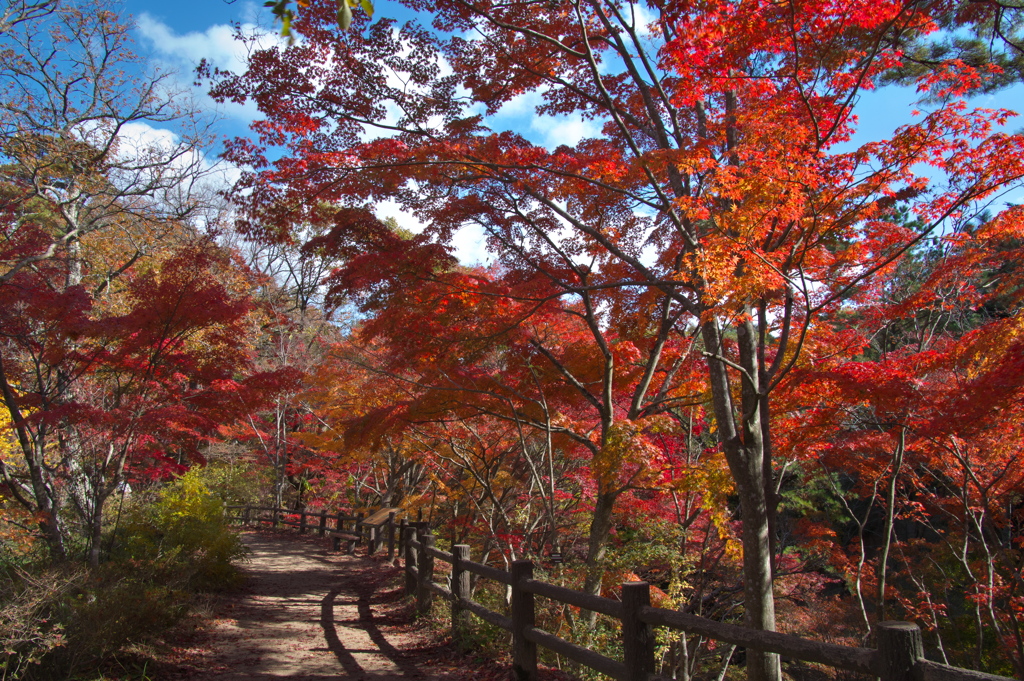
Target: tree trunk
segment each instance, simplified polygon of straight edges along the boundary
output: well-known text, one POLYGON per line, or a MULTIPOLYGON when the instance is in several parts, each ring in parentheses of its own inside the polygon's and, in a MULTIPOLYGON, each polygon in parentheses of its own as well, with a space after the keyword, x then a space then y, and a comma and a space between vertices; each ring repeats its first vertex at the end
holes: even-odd
POLYGON ((888 559, 893 539, 896 494, 898 479, 902 465, 906 438, 906 428, 902 427, 900 433, 896 448, 893 455, 892 466, 892 473, 886 496, 887 507, 882 547, 877 569, 878 621, 884 621, 888 619, 886 604, 887 572, 888 559))
MULTIPOLYGON (((764 451, 762 426, 759 412, 761 403, 756 362, 756 338, 749 319, 737 323, 737 340, 740 350, 740 369, 733 370, 742 374, 741 403, 738 413, 734 403, 728 365, 723 355, 721 332, 717 320, 705 322, 702 328, 702 335, 708 357, 709 378, 719 442, 726 457, 740 500, 742 531, 745 615, 745 625, 757 630, 775 631, 775 622, 768 501, 764 481, 764 451)), ((747 649, 747 677, 749 681, 781 681, 781 669, 778 655, 747 649)))
POLYGON ((101 503, 96 503, 95 510, 90 525, 90 546, 88 556, 88 564, 92 567, 98 567, 100 562, 101 547, 102 541, 102 521, 103 517, 102 512, 103 507, 101 503))
POLYGON ((48 544, 52 563, 59 563, 67 561, 67 553, 63 538, 63 532, 60 526, 60 506, 43 464, 45 453, 45 444, 37 440, 34 444, 36 450, 27 460, 34 497, 41 517, 39 521, 40 530, 48 544))
MULTIPOLYGON (((587 573, 584 586, 584 593, 600 595, 604 572, 603 563, 612 526, 613 512, 617 494, 609 492, 599 492, 596 499, 588 541, 588 551, 586 562, 587 573)), ((587 612, 582 616, 588 627, 593 627, 596 621, 596 612, 587 612)))

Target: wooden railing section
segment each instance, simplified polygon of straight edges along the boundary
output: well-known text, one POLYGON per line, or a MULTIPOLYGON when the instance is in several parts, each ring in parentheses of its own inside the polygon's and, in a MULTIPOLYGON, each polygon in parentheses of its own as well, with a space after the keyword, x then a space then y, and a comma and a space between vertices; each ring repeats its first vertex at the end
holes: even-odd
POLYGON ((404 551, 407 593, 417 597, 417 610, 426 613, 435 594, 450 602, 453 637, 461 636, 470 613, 511 633, 514 678, 518 681, 534 681, 537 677, 537 649, 538 645, 619 681, 671 681, 654 674, 655 660, 653 627, 665 627, 798 660, 877 677, 883 681, 1010 681, 1005 677, 953 667, 924 659, 921 631, 916 624, 905 622, 882 622, 875 625, 876 648, 857 648, 815 641, 776 632, 759 631, 662 608, 651 607, 649 584, 645 582, 629 582, 621 584, 621 601, 587 594, 533 579, 533 563, 523 560, 513 561, 509 572, 469 560, 469 546, 456 544, 449 553, 436 548, 430 531, 420 523, 404 527, 400 548, 404 551), (603 614, 620 621, 623 659, 619 661, 570 642, 535 626, 535 595, 603 614), (509 616, 494 612, 471 600, 470 573, 511 586, 509 616), (449 588, 434 581, 435 559, 450 564, 449 588))
POLYGON ((398 553, 404 558, 406 594, 415 596, 420 614, 428 611, 436 594, 450 603, 452 635, 457 638, 467 630, 470 614, 511 633, 514 678, 518 681, 534 681, 537 677, 537 649, 538 645, 618 681, 671 681, 655 674, 654 627, 665 627, 735 645, 778 654, 789 659, 815 663, 875 677, 883 681, 1013 681, 1005 677, 945 665, 925 659, 921 631, 916 624, 905 622, 882 622, 875 624, 876 649, 851 647, 804 639, 798 636, 757 630, 651 606, 649 583, 631 582, 621 584, 621 601, 588 594, 533 579, 533 563, 523 560, 512 561, 510 572, 471 561, 469 545, 454 545, 451 552, 437 549, 427 522, 396 521, 395 508, 367 517, 251 506, 227 506, 226 517, 246 524, 259 523, 297 527, 301 533, 314 529, 321 537, 330 532, 352 533, 368 543, 368 554, 374 554, 387 541, 389 561, 398 553), (535 595, 612 617, 620 622, 623 660, 616 660, 563 639, 535 626, 535 595), (471 574, 512 587, 508 615, 495 612, 471 599, 471 574), (434 581, 435 564, 439 560, 451 565, 446 586, 434 581))
POLYGON ((331 514, 324 510, 317 512, 312 511, 243 505, 230 505, 225 507, 225 518, 230 521, 239 522, 245 525, 265 523, 275 527, 296 527, 301 535, 314 530, 321 538, 330 533, 350 534, 356 536, 358 544, 367 543, 369 555, 375 554, 386 542, 389 560, 394 558, 399 525, 396 520, 399 509, 384 509, 368 516, 360 513, 355 515, 331 514))

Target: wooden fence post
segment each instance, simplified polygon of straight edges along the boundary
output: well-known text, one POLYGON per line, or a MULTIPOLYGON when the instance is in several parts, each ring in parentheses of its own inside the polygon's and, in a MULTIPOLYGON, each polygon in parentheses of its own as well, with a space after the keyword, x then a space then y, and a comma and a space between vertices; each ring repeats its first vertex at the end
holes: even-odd
POLYGON ((357 513, 354 528, 354 533, 358 538, 355 545, 361 545, 363 541, 364 531, 364 527, 362 521, 364 517, 364 513, 357 513))
POLYGON ((622 597, 623 615, 621 632, 623 647, 623 661, 626 667, 626 681, 647 681, 648 674, 653 674, 655 663, 653 628, 639 619, 640 608, 650 605, 650 588, 648 582, 628 582, 622 584, 622 597))
POLYGON ((412 574, 410 569, 418 569, 416 548, 412 544, 413 540, 417 540, 417 529, 407 525, 403 530, 405 534, 404 544, 405 554, 406 582, 406 595, 411 597, 415 592, 417 583, 417 579, 412 574))
POLYGON ((433 548, 436 538, 430 533, 423 533, 420 538, 421 550, 418 556, 419 583, 417 594, 417 610, 420 615, 428 614, 431 604, 433 593, 426 585, 433 579, 434 557, 429 553, 429 549, 433 548))
POLYGON ((300 520, 299 531, 300 535, 306 533, 307 529, 307 514, 304 509, 300 513, 300 520))
POLYGON ((470 572, 463 567, 463 563, 470 560, 470 547, 466 545, 453 545, 452 554, 451 590, 454 598, 451 604, 452 634, 453 640, 457 642, 468 632, 471 622, 470 613, 461 606, 460 600, 469 600, 471 595, 470 591, 471 587, 470 572))
POLYGON ((389 513, 387 524, 388 556, 388 561, 393 562, 395 558, 395 522, 396 512, 393 511, 389 513))
POLYGON ((398 532, 398 547, 397 547, 399 558, 405 555, 405 548, 407 540, 406 531, 408 524, 407 520, 404 517, 400 522, 398 532))
POLYGON ((322 510, 320 513, 318 532, 318 537, 324 537, 326 529, 327 519, 326 511, 322 510))
POLYGON ((245 526, 249 526, 251 522, 251 506, 246 505, 244 509, 243 516, 243 523, 245 526))
POLYGON ((272 513, 273 513, 273 523, 272 525, 274 529, 278 529, 281 519, 281 515, 280 511, 285 509, 277 509, 275 508, 272 513))
POLYGON ((525 560, 517 560, 512 563, 510 574, 512 583, 511 606, 513 649, 513 675, 516 681, 535 681, 537 677, 537 645, 525 639, 525 629, 535 626, 534 595, 521 589, 520 583, 524 580, 533 578, 533 563, 525 560))
POLYGON ((914 667, 917 661, 923 657, 923 645, 921 631, 917 624, 906 622, 886 621, 875 624, 875 628, 879 665, 878 673, 881 681, 912 681, 914 667))

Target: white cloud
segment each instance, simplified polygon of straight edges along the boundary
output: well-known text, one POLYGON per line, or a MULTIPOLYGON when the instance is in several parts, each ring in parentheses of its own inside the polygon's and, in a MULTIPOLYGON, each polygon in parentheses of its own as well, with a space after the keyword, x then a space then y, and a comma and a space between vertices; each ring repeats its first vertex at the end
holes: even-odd
POLYGON ((538 106, 543 105, 543 91, 538 89, 529 91, 516 95, 502 106, 499 111, 495 114, 494 118, 517 118, 525 116, 533 116, 538 106))
MULTIPOLYGON (((468 266, 483 265, 493 261, 493 256, 486 251, 486 235, 483 229, 478 225, 467 225, 456 232, 452 237, 451 244, 454 249, 454 254, 461 263, 468 266)), ((392 216, 399 226, 419 235, 428 227, 415 216, 407 212, 394 200, 388 200, 375 203, 375 215, 382 220, 392 216)))
POLYGON ((486 250, 486 235, 482 227, 478 225, 467 225, 459 230, 453 235, 452 244, 455 249, 455 255, 462 264, 470 266, 484 265, 493 261, 494 257, 486 250))
POLYGON ((188 144, 174 131, 156 127, 144 122, 131 122, 121 127, 118 137, 118 157, 123 164, 113 175, 113 181, 123 183, 126 188, 152 187, 148 198, 170 205, 193 203, 203 208, 195 215, 196 226, 209 227, 215 223, 224 209, 221 193, 238 179, 240 172, 236 166, 222 161, 213 160, 201 149, 188 144))
POLYGON ((576 146, 582 139, 596 137, 600 132, 600 126, 596 121, 565 115, 556 117, 550 116, 535 116, 530 123, 530 128, 542 134, 544 146, 550 149, 563 145, 576 146))
POLYGON ((190 32, 183 35, 177 34, 167 25, 148 14, 141 14, 137 20, 137 27, 142 36, 150 42, 157 53, 181 63, 194 65, 205 59, 219 68, 239 71, 245 67, 245 52, 242 45, 235 41, 233 27, 225 25, 214 25, 201 32, 190 32))
POLYGON ((533 90, 518 94, 507 102, 492 116, 487 119, 486 124, 496 130, 509 129, 517 131, 530 141, 550 149, 565 145, 574 146, 584 139, 598 136, 600 132, 600 123, 577 116, 564 115, 554 116, 537 114, 537 108, 544 104, 544 88, 533 90))
POLYGON ((416 234, 422 233, 426 229, 426 225, 413 215, 407 212, 398 202, 393 199, 376 202, 374 206, 374 212, 378 219, 383 220, 390 217, 394 218, 397 222, 399 226, 416 234))
MULTIPOLYGON (((244 105, 215 103, 206 93, 205 88, 196 88, 192 82, 195 69, 203 59, 218 69, 239 73, 245 70, 247 54, 247 45, 235 39, 236 28, 225 24, 214 25, 201 32, 177 33, 165 23, 144 12, 136 20, 137 29, 143 39, 149 43, 155 59, 165 70, 175 74, 181 87, 193 89, 204 108, 221 113, 246 124, 259 117, 256 105, 250 102, 244 105)), ((279 43, 283 40, 274 32, 262 29, 251 23, 245 23, 239 28, 244 34, 257 36, 256 47, 263 47, 279 43)))
MULTIPOLYGON (((657 20, 658 16, 648 8, 646 4, 642 2, 630 2, 629 7, 632 11, 632 16, 638 33, 642 36, 649 36, 652 34, 651 27, 657 20)), ((628 21, 629 16, 628 13, 626 16, 628 21)))
POLYGON ((139 159, 143 161, 160 157, 171 159, 169 167, 182 172, 191 169, 203 176, 203 184, 216 183, 226 185, 234 182, 240 177, 240 171, 236 166, 217 159, 212 159, 200 148, 184 143, 179 134, 171 130, 155 127, 145 122, 132 122, 122 126, 118 138, 118 148, 119 156, 126 159, 139 159))
POLYGON ((156 128, 145 122, 137 121, 124 124, 121 128, 118 137, 118 150, 120 156, 134 158, 145 154, 150 151, 171 152, 180 142, 180 136, 171 130, 156 128))

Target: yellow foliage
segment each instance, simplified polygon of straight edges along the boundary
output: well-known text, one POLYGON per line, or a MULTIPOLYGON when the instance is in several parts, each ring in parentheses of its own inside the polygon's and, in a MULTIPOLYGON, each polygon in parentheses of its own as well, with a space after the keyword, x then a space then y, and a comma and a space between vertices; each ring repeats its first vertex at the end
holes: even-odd
POLYGON ((659 425, 656 419, 646 419, 642 425, 638 422, 623 420, 615 423, 607 430, 604 445, 594 457, 592 463, 593 474, 601 489, 607 491, 629 487, 659 487, 661 475, 667 465, 662 450, 651 441, 648 434, 656 432, 659 425))
POLYGON ((0 410, 0 460, 9 465, 17 461, 20 457, 20 451, 10 418, 9 412, 5 409, 0 410))
POLYGON ((970 336, 969 342, 961 345, 960 352, 960 363, 964 368, 967 379, 974 380, 991 371, 996 370, 1007 355, 1024 337, 1024 319, 1019 314, 1005 319, 989 323, 970 336))
POLYGON ((18 559, 28 555, 34 548, 38 540, 37 534, 34 530, 36 519, 33 515, 24 509, 0 502, 0 554, 6 554, 4 558, 13 558, 18 559))

